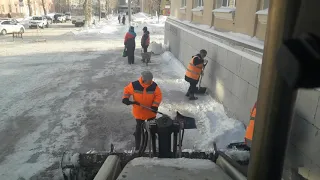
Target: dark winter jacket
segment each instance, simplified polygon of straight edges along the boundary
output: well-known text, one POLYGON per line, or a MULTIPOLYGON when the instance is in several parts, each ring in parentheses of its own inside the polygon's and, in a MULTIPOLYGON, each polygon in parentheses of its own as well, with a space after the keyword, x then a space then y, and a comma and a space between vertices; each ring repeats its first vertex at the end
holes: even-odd
POLYGON ((122 18, 122 23, 125 24, 126 19, 124 15, 122 18))
MULTIPOLYGON (((194 59, 193 64, 194 65, 196 65, 194 66, 201 64, 205 63, 204 62, 204 59, 200 57, 202 56, 199 54, 195 55, 198 56, 194 59)), ((190 78, 186 76, 185 75, 185 80, 188 82, 194 83, 198 83, 198 81, 190 78)), ((194 57, 196 56, 192 56, 192 58, 194 57)))
POLYGON ((142 47, 146 47, 149 46, 150 42, 150 38, 149 31, 145 31, 144 34, 141 39, 141 45, 142 47))
POLYGON ((135 48, 136 44, 135 40, 136 34, 133 30, 128 30, 130 31, 126 33, 124 42, 125 48, 126 46, 128 56, 133 55, 134 53, 135 48))

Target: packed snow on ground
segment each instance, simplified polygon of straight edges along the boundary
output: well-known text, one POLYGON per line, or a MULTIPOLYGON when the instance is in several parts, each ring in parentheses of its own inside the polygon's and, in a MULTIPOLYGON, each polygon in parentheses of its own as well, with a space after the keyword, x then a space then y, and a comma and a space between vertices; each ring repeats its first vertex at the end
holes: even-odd
POLYGON ((222 149, 231 142, 243 141, 244 129, 241 122, 226 116, 223 106, 209 96, 200 96, 197 101, 190 101, 185 96, 188 86, 184 79, 185 67, 169 52, 151 57, 151 62, 148 67, 140 61, 140 39, 142 35, 142 28, 146 25, 150 29, 151 39, 163 44, 164 24, 136 24, 137 40, 137 45, 135 65, 127 65, 127 59, 121 56, 123 48, 123 37, 129 26, 119 25, 115 16, 109 20, 88 32, 87 29, 75 30, 79 33, 67 33, 50 39, 45 43, 32 43, 14 44, 0 49, 0 116, 0 179, 61 179, 61 173, 59 169, 59 162, 64 151, 87 152, 92 149, 96 151, 106 151, 110 149, 110 144, 113 143, 118 151, 132 148, 134 144, 133 134, 135 122, 131 114, 131 107, 126 106, 121 103, 124 86, 140 77, 142 71, 149 70, 154 74, 154 80, 162 90, 163 98, 159 111, 166 113, 173 118, 177 110, 184 115, 196 118, 198 130, 186 130, 183 145, 184 149, 211 151, 213 141, 217 142, 218 148, 222 149), (100 32, 105 29, 105 33, 100 32))

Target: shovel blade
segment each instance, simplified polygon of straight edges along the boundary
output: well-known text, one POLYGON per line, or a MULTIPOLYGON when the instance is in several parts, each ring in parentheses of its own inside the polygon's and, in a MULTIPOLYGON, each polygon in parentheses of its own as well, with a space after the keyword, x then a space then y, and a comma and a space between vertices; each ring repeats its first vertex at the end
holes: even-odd
POLYGON ((190 117, 184 116, 178 112, 177 113, 176 119, 179 121, 180 121, 184 123, 184 129, 197 129, 196 123, 194 118, 190 117))
POLYGON ((207 89, 206 87, 202 87, 198 88, 198 89, 196 93, 197 94, 205 94, 207 89))

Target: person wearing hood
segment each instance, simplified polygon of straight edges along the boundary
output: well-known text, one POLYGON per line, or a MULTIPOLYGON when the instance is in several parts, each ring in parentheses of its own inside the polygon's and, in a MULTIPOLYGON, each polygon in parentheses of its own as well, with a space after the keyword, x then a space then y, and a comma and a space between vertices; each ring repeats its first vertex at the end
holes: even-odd
POLYGON ((136 33, 134 31, 134 27, 132 26, 130 26, 129 31, 126 33, 124 43, 125 47, 127 51, 128 60, 128 64, 134 64, 134 53, 136 45, 135 39, 136 37, 136 33))
POLYGON ((125 15, 123 15, 122 20, 123 25, 125 25, 126 18, 125 15))
POLYGON ((147 120, 151 120, 156 118, 156 112, 162 100, 162 93, 159 87, 153 80, 153 74, 149 71, 145 71, 141 73, 141 77, 136 81, 129 83, 124 89, 123 97, 121 102, 127 105, 133 105, 132 112, 133 115, 136 120, 136 129, 134 134, 135 136, 135 142, 136 150, 138 150, 140 146, 141 140, 141 125, 147 120), (149 107, 154 111, 142 107, 139 105, 143 105, 149 107), (133 101, 129 100, 132 95, 133 101))
POLYGON ((198 55, 192 56, 192 58, 187 68, 185 76, 185 80, 190 83, 190 85, 187 93, 186 96, 189 97, 189 100, 197 100, 198 98, 194 96, 195 92, 197 91, 197 87, 196 86, 198 83, 200 76, 201 75, 203 75, 204 61, 205 56, 206 58, 207 52, 207 51, 203 49, 202 49, 198 55))
POLYGON ((146 53, 149 45, 150 43, 150 39, 149 30, 148 32, 147 27, 144 27, 143 30, 144 33, 141 39, 141 45, 143 49, 143 52, 146 53))
POLYGON ((121 17, 119 13, 118 17, 119 25, 121 22, 121 17))

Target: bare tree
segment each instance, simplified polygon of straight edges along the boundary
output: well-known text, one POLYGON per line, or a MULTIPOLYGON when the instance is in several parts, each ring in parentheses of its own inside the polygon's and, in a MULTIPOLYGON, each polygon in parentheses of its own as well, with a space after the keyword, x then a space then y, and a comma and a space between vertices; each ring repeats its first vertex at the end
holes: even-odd
POLYGON ((29 11, 29 16, 32 16, 32 7, 31 0, 27 0, 28 7, 29 11))
POLYGON ((150 2, 151 10, 152 12, 150 13, 156 13, 156 12, 160 13, 161 5, 161 0, 151 0, 150 2))
POLYGON ((42 4, 44 13, 44 15, 47 15, 46 5, 45 0, 42 0, 42 4))
POLYGON ((83 26, 87 27, 91 24, 92 14, 92 0, 85 0, 83 5, 85 17, 85 25, 83 26))
POLYGON ((105 4, 106 8, 105 6, 107 14, 110 14, 112 10, 115 10, 117 8, 118 4, 118 0, 108 0, 104 1, 107 2, 105 4))

